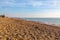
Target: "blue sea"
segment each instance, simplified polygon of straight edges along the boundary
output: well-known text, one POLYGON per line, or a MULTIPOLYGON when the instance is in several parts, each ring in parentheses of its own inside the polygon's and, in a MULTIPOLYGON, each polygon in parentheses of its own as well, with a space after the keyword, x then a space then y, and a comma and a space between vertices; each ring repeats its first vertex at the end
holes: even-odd
POLYGON ((60 25, 60 18, 24 18, 27 20, 31 21, 35 21, 44 23, 52 25, 60 25))

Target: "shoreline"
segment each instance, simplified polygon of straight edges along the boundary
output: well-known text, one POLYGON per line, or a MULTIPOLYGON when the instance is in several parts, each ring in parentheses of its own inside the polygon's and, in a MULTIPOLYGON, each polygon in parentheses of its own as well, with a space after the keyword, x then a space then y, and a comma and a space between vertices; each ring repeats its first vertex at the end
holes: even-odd
POLYGON ((42 23, 44 24, 56 26, 60 26, 60 24, 54 23, 50 22, 52 23, 48 22, 36 21, 23 18, 20 18, 27 21, 32 21, 42 23))

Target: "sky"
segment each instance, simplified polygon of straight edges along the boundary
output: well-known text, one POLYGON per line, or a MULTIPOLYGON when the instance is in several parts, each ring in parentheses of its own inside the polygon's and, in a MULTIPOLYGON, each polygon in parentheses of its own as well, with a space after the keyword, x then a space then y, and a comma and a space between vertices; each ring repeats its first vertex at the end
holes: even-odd
POLYGON ((52 19, 52 17, 56 18, 60 18, 60 0, 0 0, 0 14, 5 14, 6 16, 13 17, 20 17, 33 18, 39 18, 42 17, 40 18, 44 17, 42 18, 49 17, 47 18, 51 17, 52 19))

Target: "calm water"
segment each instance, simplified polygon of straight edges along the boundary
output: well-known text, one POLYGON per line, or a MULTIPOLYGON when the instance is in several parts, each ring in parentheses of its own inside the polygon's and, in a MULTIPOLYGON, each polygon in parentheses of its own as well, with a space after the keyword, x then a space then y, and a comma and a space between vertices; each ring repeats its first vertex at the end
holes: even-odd
POLYGON ((24 18, 27 20, 36 21, 45 23, 50 24, 60 25, 60 18, 24 18))

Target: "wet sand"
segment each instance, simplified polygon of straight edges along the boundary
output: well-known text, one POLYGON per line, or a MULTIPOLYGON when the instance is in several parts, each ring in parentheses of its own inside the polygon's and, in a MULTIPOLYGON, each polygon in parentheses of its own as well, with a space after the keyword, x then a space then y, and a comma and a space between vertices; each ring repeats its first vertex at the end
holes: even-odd
POLYGON ((22 19, 8 18, 5 17, 5 18, 0 17, 0 40, 60 40, 60 27, 46 24, 37 22, 24 20, 22 19))

